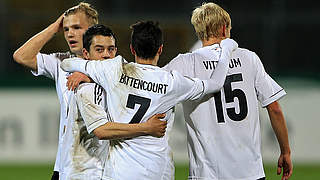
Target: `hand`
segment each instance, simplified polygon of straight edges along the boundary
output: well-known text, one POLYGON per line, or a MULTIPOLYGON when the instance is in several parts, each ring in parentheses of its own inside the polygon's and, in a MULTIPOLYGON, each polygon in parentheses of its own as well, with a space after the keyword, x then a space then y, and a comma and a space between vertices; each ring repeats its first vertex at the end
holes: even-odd
POLYGON ((280 175, 282 170, 283 170, 283 172, 281 180, 287 180, 291 177, 293 170, 293 166, 291 161, 290 154, 281 154, 278 160, 278 163, 277 174, 280 175))
POLYGON ((68 88, 68 90, 72 90, 73 91, 79 86, 80 82, 89 82, 87 83, 91 82, 90 78, 84 74, 80 72, 73 72, 75 73, 71 73, 73 74, 67 77, 68 80, 66 85, 68 88))
POLYGON ((63 29, 63 24, 64 14, 62 14, 53 24, 55 28, 56 33, 63 29))
POLYGON ((238 46, 237 42, 232 39, 228 38, 227 38, 223 40, 222 40, 220 44, 220 45, 222 49, 226 49, 228 50, 233 51, 238 48, 238 46))
POLYGON ((152 136, 157 137, 159 138, 164 136, 165 134, 166 129, 167 125, 167 121, 160 120, 165 117, 165 114, 157 114, 155 115, 154 115, 145 122, 145 124, 147 128, 147 134, 152 136))

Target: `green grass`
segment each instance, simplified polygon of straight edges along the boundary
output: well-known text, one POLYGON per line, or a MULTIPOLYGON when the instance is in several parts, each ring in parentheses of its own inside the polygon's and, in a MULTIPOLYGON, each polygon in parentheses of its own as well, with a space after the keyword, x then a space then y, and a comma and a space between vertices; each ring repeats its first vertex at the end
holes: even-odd
MULTIPOLYGON (((53 165, 6 165, 2 164, 0 167, 0 179, 3 180, 49 180, 51 177, 53 165)), ((320 179, 320 164, 315 165, 295 165, 293 175, 290 180, 313 180, 320 179)), ((188 165, 182 165, 176 164, 176 180, 186 180, 188 176, 188 165)), ((279 180, 282 178, 276 175, 276 166, 266 165, 265 170, 266 176, 268 180, 279 180)))

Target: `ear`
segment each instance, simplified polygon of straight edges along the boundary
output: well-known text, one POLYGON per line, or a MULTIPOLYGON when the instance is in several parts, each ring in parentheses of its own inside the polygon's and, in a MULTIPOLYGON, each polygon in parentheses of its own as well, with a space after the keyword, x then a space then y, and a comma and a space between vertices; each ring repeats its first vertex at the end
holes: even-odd
POLYGON ((135 57, 136 53, 132 45, 133 44, 130 44, 130 48, 132 55, 134 55, 135 57))
POLYGON ((90 55, 88 51, 84 48, 82 50, 82 54, 84 58, 84 59, 89 60, 90 59, 90 55))
POLYGON ((115 55, 117 52, 117 47, 115 47, 115 55))
POLYGON ((161 55, 163 48, 163 43, 159 48, 157 52, 158 55, 161 55))
POLYGON ((226 37, 227 33, 227 29, 226 25, 223 25, 222 28, 222 37, 226 37))

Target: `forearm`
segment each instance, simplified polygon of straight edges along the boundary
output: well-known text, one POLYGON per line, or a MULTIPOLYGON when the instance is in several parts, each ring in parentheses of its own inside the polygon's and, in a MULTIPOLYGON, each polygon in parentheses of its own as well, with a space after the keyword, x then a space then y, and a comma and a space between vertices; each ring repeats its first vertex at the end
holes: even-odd
POLYGON ((229 62, 231 58, 231 51, 226 49, 222 49, 222 53, 218 62, 218 64, 211 76, 210 80, 205 81, 205 93, 214 93, 220 91, 220 90, 223 86, 226 78, 229 67, 229 62))
POLYGON ((270 119, 272 127, 275 133, 280 147, 281 153, 282 154, 290 154, 291 152, 288 137, 288 131, 286 125, 285 119, 279 104, 277 103, 279 102, 273 102, 273 103, 267 106, 268 112, 270 119))
POLYGON ((39 33, 34 36, 18 49, 15 52, 13 56, 14 60, 20 64, 24 65, 33 70, 37 70, 37 62, 36 56, 40 51, 45 44, 52 38, 57 31, 57 30, 54 24, 51 24, 51 25, 39 33))
POLYGON ((79 72, 83 73, 87 75, 89 75, 86 68, 87 64, 89 61, 81 59, 67 59, 63 61, 60 66, 64 71, 69 72, 79 72))
POLYGON ((100 139, 106 139, 104 140, 112 139, 116 139, 133 138, 139 136, 147 135, 147 133, 148 129, 142 124, 144 123, 132 124, 128 124, 112 122, 109 122, 97 128, 93 131, 96 136, 100 139))

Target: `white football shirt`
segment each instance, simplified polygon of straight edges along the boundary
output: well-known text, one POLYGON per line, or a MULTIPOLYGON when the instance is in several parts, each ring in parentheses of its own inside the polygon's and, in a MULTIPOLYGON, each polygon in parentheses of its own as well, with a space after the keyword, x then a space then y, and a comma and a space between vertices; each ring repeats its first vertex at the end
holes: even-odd
MULTIPOLYGON (((255 180, 265 176, 263 168, 260 146, 261 145, 260 134, 260 126, 258 106, 259 101, 263 107, 283 97, 286 93, 265 71, 263 66, 259 58, 255 53, 245 49, 238 48, 233 54, 230 60, 228 74, 223 89, 219 92, 212 95, 208 95, 199 100, 183 102, 183 109, 186 121, 189 159, 189 179, 203 179, 210 180, 214 179, 225 180, 255 180)), ((210 75, 215 69, 221 50, 216 43, 216 52, 214 57, 200 58, 196 56, 179 55, 163 68, 169 71, 176 70, 186 76, 203 79, 208 79, 210 75)))
MULTIPOLYGON (((108 122, 113 122, 112 118, 108 112, 107 107, 104 100, 106 96, 105 92, 102 87, 97 84, 93 83, 81 83, 77 89, 76 93, 76 97, 79 109, 85 123, 90 134, 94 129, 95 129, 102 125, 106 124, 108 122)), ((173 161, 170 147, 166 147, 168 148, 167 157, 168 161, 165 165, 167 166, 164 168, 163 179, 174 179, 174 165, 173 161)), ((163 138, 169 139, 169 135, 172 128, 173 122, 173 118, 168 121, 165 137, 163 138)), ((114 169, 109 169, 110 172, 104 170, 104 179, 109 179, 111 175, 109 175, 114 169)), ((168 117, 174 117, 169 115, 173 112, 170 111, 167 113, 168 117)), ((107 158, 107 155, 104 157, 107 158)))
POLYGON ((57 94, 60 102, 60 117, 59 140, 58 148, 54 170, 59 172, 61 180, 70 179, 87 179, 92 180, 101 179, 103 171, 103 165, 104 161, 100 158, 100 151, 98 149, 108 145, 106 142, 100 141, 92 134, 88 134, 84 122, 79 116, 79 115, 75 98, 73 91, 68 91, 66 85, 68 73, 64 72, 60 67, 60 63, 64 59, 72 57, 71 53, 55 53, 47 55, 48 54, 37 53, 37 72, 31 71, 36 76, 43 75, 51 79, 55 80, 57 94))
MULTIPOLYGON (((94 81, 102 86, 107 92, 107 102, 110 114, 114 121, 125 123, 135 123, 144 122, 154 114, 167 112, 176 104, 182 101, 196 99, 207 93, 217 92, 221 88, 210 88, 211 82, 217 81, 224 78, 226 74, 215 77, 215 79, 208 81, 204 81, 197 79, 186 78, 175 71, 167 72, 156 66, 133 63, 124 63, 124 59, 118 55, 114 60, 100 61, 84 61, 76 58, 65 60, 61 65, 65 71, 77 71, 82 72, 90 76, 94 81)), ((142 136, 137 138, 115 141, 111 141, 110 146, 106 172, 110 172, 109 177, 120 180, 133 179, 164 179, 165 168, 170 160, 168 158, 168 141, 166 137, 161 138, 157 138, 149 136, 142 136)), ((211 53, 211 48, 206 50, 211 53)), ((166 115, 166 120, 171 117, 166 115)), ((224 63, 226 68, 228 63, 224 63)))

